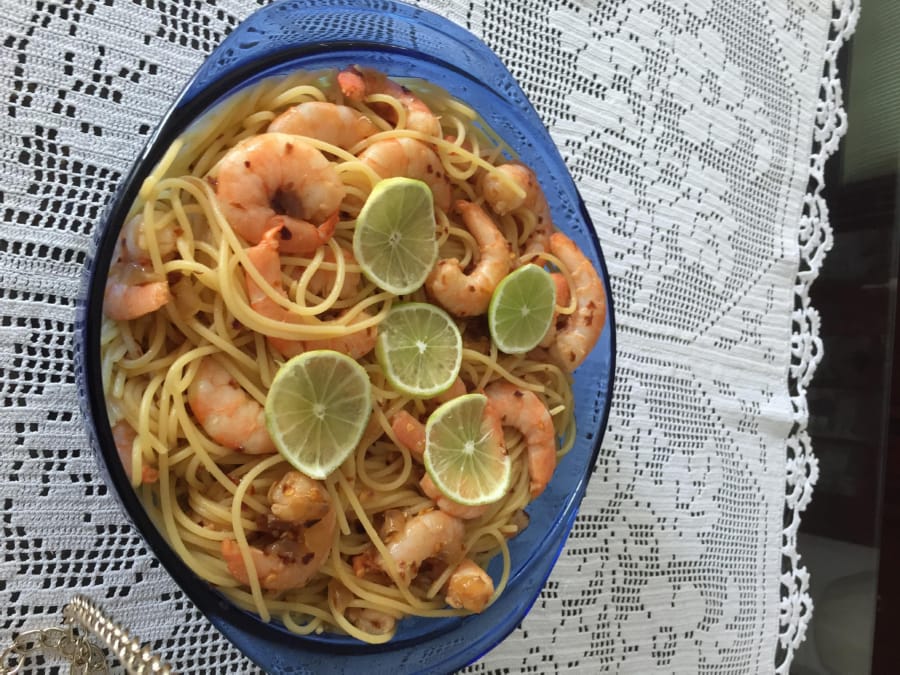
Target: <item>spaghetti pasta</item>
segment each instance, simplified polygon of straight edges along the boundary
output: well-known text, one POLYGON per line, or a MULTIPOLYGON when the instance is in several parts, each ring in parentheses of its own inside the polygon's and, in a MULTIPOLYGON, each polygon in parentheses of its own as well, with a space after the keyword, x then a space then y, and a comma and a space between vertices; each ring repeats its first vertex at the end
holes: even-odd
MULTIPOLYGON (((183 133, 144 182, 122 233, 109 276, 101 350, 105 392, 122 459, 135 489, 172 548, 199 577, 216 586, 237 605, 300 634, 337 630, 373 644, 390 640, 402 616, 441 617, 477 611, 504 591, 512 567, 507 542, 528 523, 523 511, 531 500, 527 439, 520 429, 505 427, 505 443, 513 468, 508 494, 464 520, 445 513, 422 491, 422 459, 396 434, 391 421, 401 410, 422 421, 438 402, 411 398, 390 387, 371 350, 380 323, 396 301, 432 302, 427 286, 401 299, 367 281, 351 253, 355 218, 384 171, 420 178, 451 196, 488 207, 481 186, 488 175, 522 200, 526 188, 496 168, 513 160, 511 151, 470 108, 429 83, 409 82, 403 87, 369 71, 298 72, 263 80, 231 96, 183 133), (354 454, 322 482, 299 476, 269 443, 254 445, 245 439, 265 431, 261 411, 275 374, 288 355, 322 347, 351 353, 367 371, 374 394, 374 412, 354 454), (436 514, 462 535, 409 564, 391 554, 400 536, 421 536, 421 524, 436 514), (480 602, 470 603, 447 590, 463 559, 483 570, 499 553, 502 570, 480 602), (319 127, 353 122, 354 128, 325 139, 306 128, 268 130, 278 116, 307 102, 318 102, 319 127), (386 167, 372 158, 378 149, 402 141, 405 154, 428 153, 428 176, 418 156, 399 167, 386 167), (381 83, 377 91, 347 92, 341 74, 381 83), (439 133, 422 132, 425 114, 432 116, 439 133), (323 513, 333 512, 332 527, 322 529, 323 513), (316 558, 316 568, 307 575, 298 569, 316 558), (289 191, 302 182, 302 200, 289 191)), ((463 389, 478 392, 499 379, 534 393, 552 418, 558 457, 572 446, 575 423, 570 364, 542 349, 522 355, 504 355, 491 342, 482 316, 457 319, 465 344, 460 378, 463 389)), ((585 328, 565 323, 585 310, 576 297, 586 292, 564 255, 525 247, 536 229, 549 226, 532 207, 491 216, 511 246, 514 265, 551 262, 573 284, 573 301, 557 308, 560 332, 585 328)), ((454 208, 435 199, 440 258, 456 257, 464 270, 483 255, 454 208)))

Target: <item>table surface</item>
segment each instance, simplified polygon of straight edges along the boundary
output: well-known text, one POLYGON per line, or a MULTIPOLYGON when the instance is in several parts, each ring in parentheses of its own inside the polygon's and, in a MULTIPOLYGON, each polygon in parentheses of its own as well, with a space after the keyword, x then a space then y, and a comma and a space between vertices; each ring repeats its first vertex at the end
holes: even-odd
MULTIPOLYGON (((819 472, 810 441, 807 393, 821 355, 820 322, 809 293, 833 240, 823 199, 824 168, 846 130, 836 66, 840 47, 855 28, 860 5, 850 0, 746 3, 729 0, 687 0, 677 5, 641 0, 598 3, 423 0, 415 4, 441 13, 485 40, 517 78, 558 145, 597 228, 609 268, 618 320, 617 384, 609 424, 584 503, 555 570, 527 619, 500 645, 467 669, 471 672, 787 672, 805 635, 811 608, 808 573, 797 553, 797 532, 819 472)), ((0 71, 7 102, 0 131, 0 324, 0 388, 4 405, 0 429, 0 646, 22 631, 59 622, 63 605, 77 591, 92 597, 182 672, 254 671, 254 666, 217 633, 178 589, 125 518, 99 473, 84 430, 73 370, 73 324, 81 274, 101 212, 168 106, 204 57, 256 6, 240 0, 88 0, 72 5, 41 0, 2 0, 0 71)))

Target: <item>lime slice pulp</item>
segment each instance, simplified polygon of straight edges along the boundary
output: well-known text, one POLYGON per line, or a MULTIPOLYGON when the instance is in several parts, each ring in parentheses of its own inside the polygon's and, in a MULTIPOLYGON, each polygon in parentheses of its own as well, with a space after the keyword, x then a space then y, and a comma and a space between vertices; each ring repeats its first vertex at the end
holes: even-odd
POLYGON ((365 369, 350 357, 332 350, 314 350, 293 357, 279 369, 268 392, 265 404, 265 417, 268 430, 278 450, 292 466, 312 478, 323 479, 336 469, 353 451, 362 436, 372 410, 371 384, 365 369))
POLYGON ((488 327, 494 342, 501 351, 512 354, 526 352, 537 346, 546 334, 552 321, 556 302, 556 286, 549 272, 535 264, 527 264, 517 269, 502 279, 492 294, 488 310, 488 327))
POLYGON ((492 503, 502 498, 509 488, 511 468, 500 426, 485 413, 487 399, 483 394, 473 393, 455 398, 441 405, 430 415, 426 425, 426 445, 424 456, 426 471, 440 491, 453 501, 466 505, 476 505, 492 503))
POLYGON ((422 398, 434 396, 448 389, 455 381, 459 373, 462 360, 462 339, 456 323, 444 310, 428 303, 410 302, 394 305, 380 325, 376 346, 376 356, 389 383, 397 390, 410 396, 422 398))
POLYGON ((382 289, 398 295, 408 294, 420 288, 437 260, 438 249, 432 191, 423 181, 402 177, 393 177, 378 182, 367 199, 357 219, 353 240, 353 252, 365 276, 382 289))

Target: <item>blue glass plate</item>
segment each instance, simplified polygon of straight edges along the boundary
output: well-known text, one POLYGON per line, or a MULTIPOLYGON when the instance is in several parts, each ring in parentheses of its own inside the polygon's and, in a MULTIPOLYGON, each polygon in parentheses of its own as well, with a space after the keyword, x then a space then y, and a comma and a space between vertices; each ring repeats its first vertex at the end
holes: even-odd
MULTIPOLYGON (((230 602, 189 570, 156 530, 129 485, 113 443, 101 387, 99 345, 103 291, 117 233, 143 181, 171 143, 194 120, 222 98, 261 78, 297 69, 341 68, 353 64, 375 67, 393 76, 422 78, 435 83, 472 106, 538 176, 549 201, 555 224, 573 238, 598 269, 611 299, 606 269, 596 233, 566 166, 541 121, 510 73, 486 45, 457 25, 430 12, 397 2, 356 0, 285 0, 263 8, 244 21, 206 60, 164 118, 110 204, 101 227, 97 228, 95 253, 87 265, 79 311, 76 362, 81 399, 103 473, 131 519, 170 574, 210 621, 251 659, 270 673, 345 673, 365 668, 367 673, 450 672, 477 659, 503 639, 522 621, 545 583, 570 530, 596 460, 609 411, 614 371, 614 325, 611 301, 600 343, 574 375, 578 435, 574 447, 561 462, 546 492, 529 507, 530 527, 510 542, 512 573, 507 590, 483 614, 462 618, 404 620, 389 645, 369 646, 342 635, 298 636, 234 607, 230 602)), ((489 570, 496 577, 500 565, 497 559, 489 570)))

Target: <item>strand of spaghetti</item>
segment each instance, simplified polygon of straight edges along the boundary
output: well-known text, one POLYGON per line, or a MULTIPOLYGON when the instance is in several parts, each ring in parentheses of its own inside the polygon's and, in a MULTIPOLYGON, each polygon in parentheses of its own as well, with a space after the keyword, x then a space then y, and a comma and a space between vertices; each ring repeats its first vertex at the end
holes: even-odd
POLYGON ((157 484, 159 489, 159 513, 162 523, 162 528, 166 535, 166 540, 180 558, 196 573, 200 576, 204 576, 205 567, 200 564, 193 552, 185 544, 177 527, 174 516, 174 511, 177 507, 177 497, 172 489, 167 455, 160 455, 159 460, 159 479, 157 484))
MULTIPOLYGON (((313 305, 310 309, 321 307, 326 311, 336 305, 343 288, 346 277, 346 262, 343 252, 334 240, 330 239, 326 244, 335 259, 334 268, 335 280, 331 289, 319 305, 313 305)), ((296 297, 306 297, 306 289, 312 278, 319 270, 325 255, 325 246, 320 246, 296 283, 296 291, 287 293, 296 297)), ((282 258, 282 265, 286 262, 282 258)), ((322 312, 317 310, 317 314, 322 312)))
POLYGON ((399 571, 392 557, 372 524, 352 487, 343 476, 339 474, 338 482, 342 489, 346 499, 353 509, 360 523, 365 530, 382 559, 386 568, 384 571, 390 576, 402 594, 412 606, 416 601, 408 587, 398 581, 400 577, 399 571))
POLYGON ((166 174, 184 145, 184 140, 178 137, 169 147, 160 160, 148 176, 144 180, 139 191, 138 198, 146 202, 150 201, 148 195, 160 178, 166 174))
POLYGON ((253 470, 244 476, 235 489, 231 509, 231 519, 233 531, 250 582, 251 594, 261 619, 265 622, 269 621, 271 616, 263 596, 255 565, 249 551, 249 544, 246 537, 241 516, 241 511, 247 489, 256 475, 281 461, 280 454, 261 461, 255 466, 253 470))
MULTIPOLYGON (((159 357, 165 345, 165 329, 152 331, 152 339, 145 349, 140 352, 138 356, 132 357, 124 355, 121 361, 121 367, 131 372, 135 372, 146 366, 148 363, 153 362, 160 358, 165 359, 165 357, 159 357)), ((156 313, 146 319, 158 325, 165 322, 166 318, 162 313, 156 313)))
POLYGON ((557 457, 560 458, 566 455, 574 446, 576 439, 576 421, 573 414, 567 416, 566 421, 561 434, 563 441, 557 451, 557 457))
MULTIPOLYGON (((279 615, 286 628, 300 635, 308 635, 317 632, 322 625, 324 617, 318 615, 323 613, 319 609, 312 605, 301 603, 297 604, 279 615), (293 613, 297 613, 307 616, 312 616, 313 618, 305 624, 299 624, 293 620, 293 613)), ((333 623, 333 617, 329 615, 327 617, 329 623, 333 623)))
MULTIPOLYGON (((195 514, 201 518, 210 520, 216 522, 227 524, 231 522, 231 506, 227 504, 223 504, 207 498, 195 491, 188 492, 188 503, 195 514)), ((242 524, 245 530, 255 531, 258 529, 254 520, 242 517, 242 524)), ((265 508, 261 511, 255 511, 258 513, 265 513, 265 508)))
POLYGON ((371 489, 386 492, 398 489, 408 481, 412 467, 412 462, 408 452, 401 452, 395 461, 388 465, 370 473, 367 466, 365 453, 356 454, 357 474, 362 483, 371 489), (395 465, 399 462, 401 469, 397 471, 395 465), (394 475, 393 481, 389 479, 389 473, 394 475))
MULTIPOLYGON (((337 531, 334 536, 337 538, 339 534, 347 535, 351 534, 351 530, 347 516, 346 511, 340 508, 335 508, 337 520, 337 531)), ((341 503, 337 488, 335 484, 336 478, 329 476, 323 481, 325 488, 329 495, 332 504, 336 505, 341 503)))
POLYGON ((497 166, 486 159, 477 155, 469 150, 443 138, 428 135, 421 132, 408 129, 397 129, 392 132, 395 136, 413 138, 434 145, 438 150, 442 149, 465 158, 482 169, 493 174, 519 197, 525 197, 525 190, 505 172, 497 170, 497 166))
POLYGON ((151 417, 154 400, 165 379, 165 373, 158 373, 147 383, 142 396, 139 412, 137 431, 139 441, 142 447, 151 448, 159 455, 168 453, 168 447, 158 439, 151 428, 151 417))
MULTIPOLYGON (((219 466, 206 450, 208 441, 195 425, 190 414, 184 406, 183 399, 173 399, 176 403, 175 410, 180 425, 187 441, 195 450, 200 458, 204 467, 219 485, 223 486, 231 494, 235 494, 236 488, 232 480, 223 472, 219 466)), ((260 504, 251 497, 246 498, 247 504, 256 504, 255 509, 260 504)), ((190 366, 195 373, 200 360, 190 366)))
POLYGON ((463 347, 463 360, 474 361, 484 365, 487 369, 482 378, 483 382, 477 386, 483 388, 492 377, 492 375, 498 375, 502 378, 507 380, 519 387, 529 389, 535 391, 542 391, 543 387, 535 385, 515 375, 504 367, 497 361, 496 356, 485 355, 468 347, 463 347))
MULTIPOLYGON (((386 104, 392 108, 397 117, 396 129, 381 116, 372 111, 372 115, 382 122, 385 126, 385 128, 394 131, 405 128, 406 127, 408 115, 405 106, 395 97, 387 94, 379 93, 374 93, 366 96, 365 101, 370 104, 386 104)), ((379 127, 378 121, 373 120, 379 127)))
POLYGON ((123 356, 120 362, 122 370, 127 372, 128 376, 133 378, 152 373, 167 370, 179 355, 184 346, 180 345, 169 354, 163 354, 161 347, 164 346, 165 336, 165 328, 161 328, 156 331, 153 337, 154 342, 158 337, 163 343, 158 350, 147 350, 151 357, 147 359, 136 359, 132 360, 123 356))
POLYGON ((225 340, 222 335, 211 330, 192 316, 188 321, 183 324, 184 329, 195 333, 197 339, 191 341, 195 343, 205 344, 224 354, 230 359, 244 368, 248 369, 252 369, 255 363, 254 359, 239 349, 235 343, 225 340))
POLYGON ((208 488, 208 477, 205 473, 201 476, 202 463, 199 457, 192 447, 186 446, 173 453, 170 452, 170 463, 174 466, 183 463, 184 468, 181 474, 181 478, 185 483, 188 490, 194 490, 201 491, 208 488))
MULTIPOLYGON (((222 288, 222 298, 229 310, 237 320, 249 328, 273 337, 300 341, 341 337, 376 326, 387 312, 388 307, 383 308, 377 315, 354 322, 350 327, 349 322, 365 308, 380 302, 389 303, 392 296, 387 293, 381 293, 367 299, 341 316, 333 320, 312 322, 312 309, 299 306, 278 293, 267 283, 261 277, 253 265, 248 265, 247 271, 265 294, 278 304, 290 310, 292 318, 296 317, 296 323, 279 320, 264 316, 251 307, 242 292, 231 294, 231 289, 222 288)), ((219 269, 234 268, 238 263, 239 255, 229 260, 228 265, 219 269)), ((227 273, 220 271, 220 279, 227 279, 227 273)))
POLYGON ((348 566, 341 564, 332 571, 333 576, 346 586, 352 593, 361 599, 370 602, 381 610, 400 611, 404 614, 435 618, 439 617, 458 616, 465 612, 446 607, 439 601, 421 599, 412 595, 406 587, 396 585, 389 587, 356 577, 348 566))
MULTIPOLYGON (((540 258, 563 274, 570 289, 578 288, 572 278, 571 273, 567 266, 557 257, 548 251, 545 251, 540 254, 540 258)), ((569 303, 565 306, 557 306, 557 312, 566 315, 574 313, 577 307, 577 298, 575 293, 571 293, 569 303)), ((526 255, 521 258, 526 258, 526 255)))
MULTIPOLYGON (((395 636, 395 630, 380 634, 371 633, 360 629, 346 619, 343 613, 335 607, 329 594, 329 605, 335 624, 349 635, 357 639, 370 644, 383 644, 388 642, 395 636)), ((382 612, 382 607, 372 603, 362 605, 382 612)))
POLYGON ((275 110, 286 107, 309 101, 322 101, 326 100, 324 93, 318 88, 312 85, 306 84, 295 86, 283 91, 279 92, 264 104, 269 110, 275 110))
POLYGON ((130 355, 141 353, 142 347, 134 337, 133 332, 133 327, 142 325, 140 319, 135 322, 120 322, 120 336, 124 343, 128 354, 130 355))

